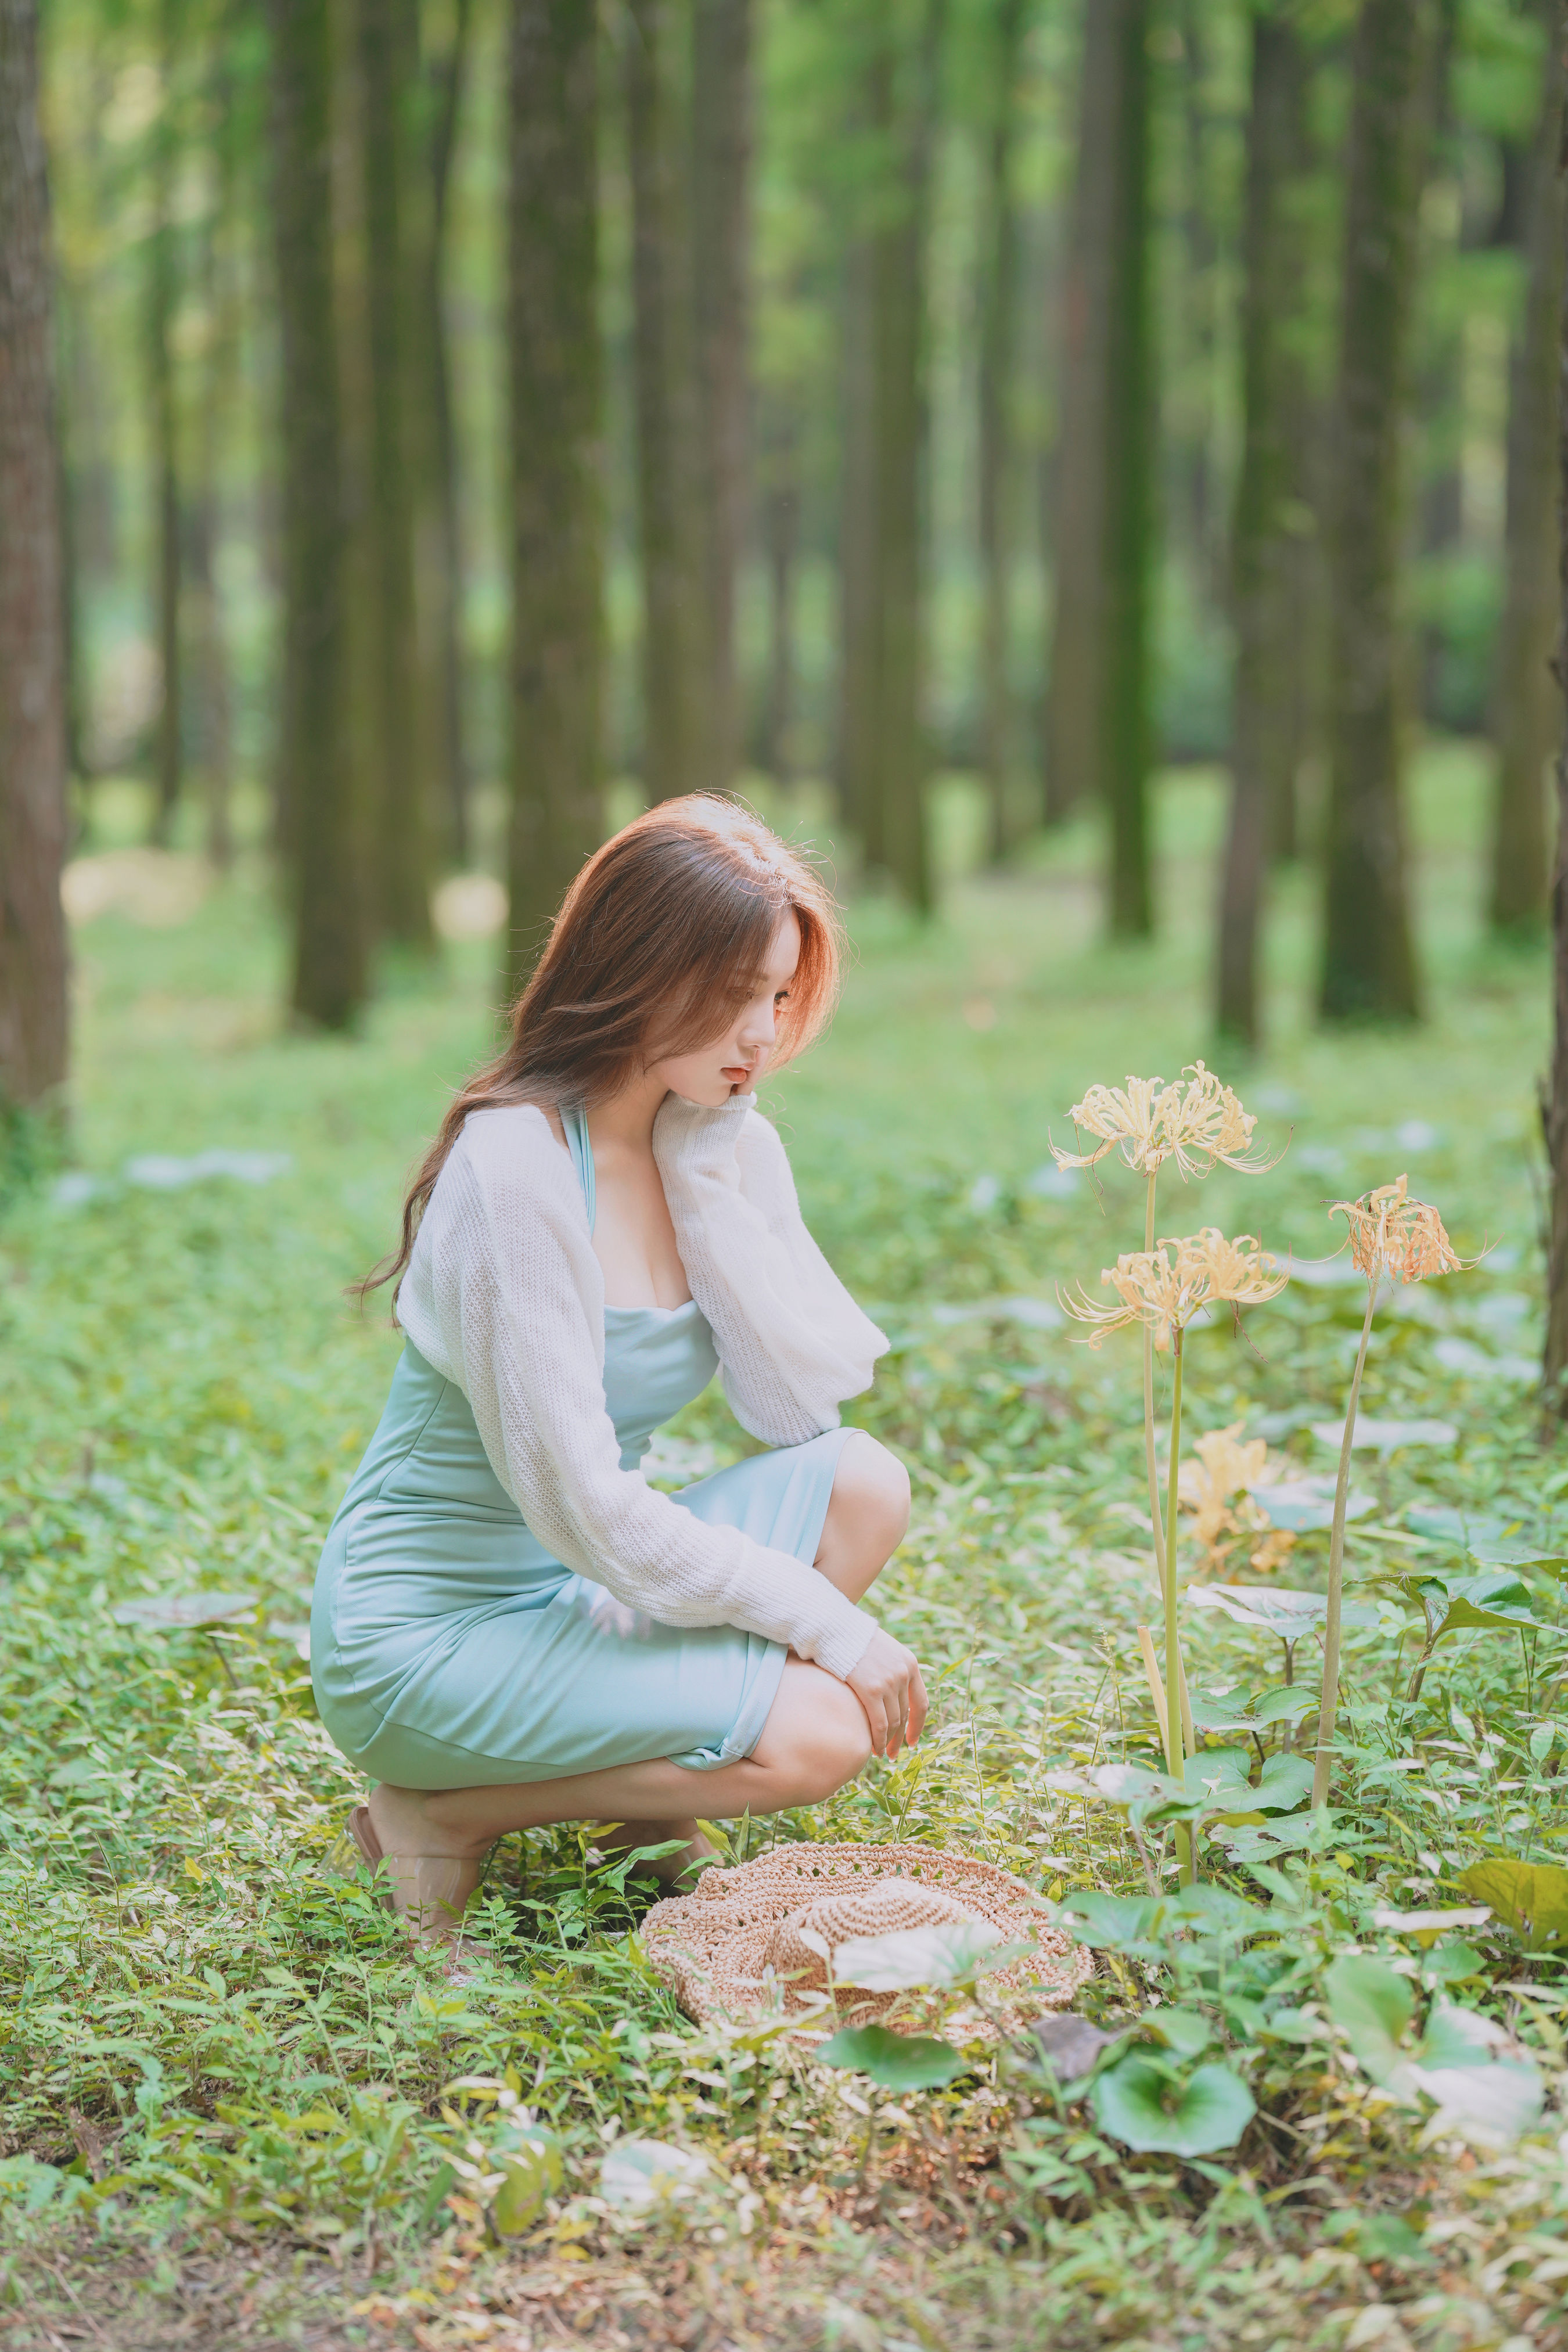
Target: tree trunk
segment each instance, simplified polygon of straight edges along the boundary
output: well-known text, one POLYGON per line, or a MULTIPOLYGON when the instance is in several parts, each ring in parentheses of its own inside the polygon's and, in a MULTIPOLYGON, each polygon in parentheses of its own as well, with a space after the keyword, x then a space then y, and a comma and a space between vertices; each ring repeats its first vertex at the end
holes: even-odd
POLYGON ((341 503, 343 453, 333 299, 331 141, 331 53, 329 0, 269 0, 274 173, 272 204, 277 255, 281 368, 281 536, 284 644, 279 772, 282 825, 291 872, 294 930, 292 1005, 300 1019, 336 1030, 351 1026, 365 997, 365 964, 354 793, 344 745, 345 639, 343 600, 346 534, 341 503))
POLYGON ((629 0, 626 49, 626 116, 633 208, 633 347, 637 489, 643 599, 642 660, 645 795, 652 803, 696 789, 708 779, 705 693, 707 600, 695 478, 694 383, 690 359, 689 240, 687 236, 670 38, 676 14, 671 0, 629 0))
POLYGON ((163 0, 159 14, 161 106, 153 140, 153 221, 148 254, 148 353, 157 515, 155 604, 161 664, 161 698, 155 730, 155 798, 152 838, 164 846, 171 839, 181 791, 183 761, 181 632, 182 539, 176 384, 171 334, 177 295, 174 185, 177 159, 174 83, 180 58, 181 0, 163 0))
POLYGON ((53 381, 51 256, 44 148, 38 121, 37 0, 0 0, 0 1107, 45 1105, 66 1078, 68 1059, 67 944, 59 889, 66 834, 65 664, 58 467, 53 381))
POLYGON ((984 597, 981 656, 981 761, 990 803, 990 856, 1002 862, 1015 844, 1016 829, 1012 803, 1014 731, 1008 674, 1015 489, 1010 408, 1017 310, 1018 218, 1011 185, 1012 158, 1017 114, 1016 85, 1025 20, 1024 0, 996 0, 993 37, 992 113, 986 155, 987 181, 983 236, 979 376, 978 528, 984 597))
POLYGON ((793 773, 792 742, 795 691, 795 575, 799 540, 798 446, 795 426, 781 422, 763 450, 767 477, 763 500, 762 522, 769 584, 769 633, 768 668, 760 750, 760 764, 778 783, 788 782, 793 773))
POLYGON ((695 0, 693 17, 691 212, 696 374, 701 460, 697 474, 701 494, 708 669, 706 693, 707 784, 722 791, 733 783, 742 760, 741 709, 735 637, 735 604, 747 510, 747 424, 749 399, 749 313, 752 0, 695 0))
POLYGON ((881 687, 881 619, 878 548, 876 436, 871 322, 872 241, 869 230, 858 226, 846 255, 842 310, 843 436, 838 508, 837 572, 841 653, 837 751, 838 789, 843 819, 856 835, 863 865, 873 872, 883 867, 882 808, 877 774, 881 687))
POLYGON ((510 160, 509 270, 512 596, 510 687, 510 984, 519 987, 531 967, 561 898, 601 835, 600 710, 602 657, 601 362, 597 311, 598 260, 596 12, 594 0, 512 0, 510 25, 510 160))
POLYGON ((1498 760, 1493 813, 1489 921, 1497 933, 1529 936, 1540 929, 1545 911, 1547 866, 1545 771, 1557 731, 1557 698, 1549 669, 1556 633, 1553 515, 1546 487, 1551 478, 1556 386, 1556 338, 1563 300, 1563 196, 1557 171, 1565 89, 1557 0, 1536 0, 1547 38, 1541 116, 1530 152, 1523 227, 1528 274, 1524 314, 1511 356, 1506 513, 1506 591, 1494 685, 1493 730, 1498 760))
POLYGON ((1243 389, 1244 442, 1233 533, 1231 591, 1237 648, 1230 812, 1217 928, 1215 1024, 1220 1034, 1251 1050, 1260 1043, 1257 940, 1265 873, 1275 813, 1293 800, 1296 676, 1300 650, 1295 639, 1292 415, 1291 385, 1300 365, 1285 339, 1298 283, 1295 227, 1289 209, 1290 184, 1300 160, 1300 121, 1308 65, 1299 33, 1289 18, 1260 11, 1253 17, 1244 241, 1243 389))
POLYGON ((1061 276, 1060 414, 1053 455, 1049 562, 1052 593, 1045 728, 1044 815, 1056 824, 1097 791, 1100 774, 1105 493, 1105 432, 1114 179, 1112 142, 1119 104, 1121 0, 1085 0, 1078 119, 1078 152, 1070 235, 1061 276))
POLYGON ((418 341, 425 352, 424 392, 426 406, 423 510, 419 532, 418 597, 429 768, 450 860, 461 868, 471 861, 468 766, 463 728, 462 568, 458 453, 452 394, 446 294, 450 186, 473 18, 472 0, 455 0, 449 41, 426 69, 428 206, 418 270, 418 341))
POLYGON ((863 246, 866 294, 863 407, 863 574, 855 582, 857 634, 846 640, 846 658, 858 664, 858 676, 846 679, 846 705, 855 722, 853 797, 868 866, 883 868, 908 904, 923 915, 934 904, 925 804, 926 757, 922 710, 925 544, 923 500, 927 434, 927 246, 945 0, 918 0, 920 5, 871 19, 866 86, 868 127, 875 143, 879 173, 863 246))
POLYGON ((232 241, 235 230, 235 89, 226 57, 221 57, 211 90, 217 187, 202 241, 201 268, 208 327, 196 436, 196 467, 189 523, 190 600, 199 761, 205 805, 206 856, 219 872, 226 871, 233 860, 232 805, 233 741, 231 675, 217 562, 223 534, 222 461, 232 423, 239 365, 237 303, 233 279, 232 241))
MULTIPOLYGON (((1552 890, 1553 1039, 1550 1079, 1542 1106, 1551 1186, 1543 1402, 1548 1416, 1568 1421, 1568 727, 1560 703, 1554 773, 1556 829, 1552 890)), ((1559 693, 1568 701, 1568 272, 1559 272, 1558 283, 1557 511, 1559 519, 1557 628, 1554 670, 1559 693)), ((1560 126, 1557 168, 1560 191, 1568 153, 1568 126, 1560 126)), ((1552 31, 1554 47, 1568 37, 1568 25, 1561 22, 1552 31)))
POLYGON ((1149 613, 1153 543, 1154 380, 1151 327, 1149 169, 1152 131, 1148 47, 1152 0, 1103 0, 1117 20, 1116 100, 1110 143, 1113 173, 1104 423, 1104 535, 1100 719, 1098 745, 1101 791, 1110 816, 1109 919, 1113 937, 1144 937, 1153 929, 1148 798, 1151 751, 1149 613))
POLYGON ((370 751, 374 785, 374 826, 376 928, 391 941, 422 950, 431 944, 429 838, 418 711, 414 553, 414 489, 410 463, 407 246, 405 241, 407 120, 414 62, 404 0, 357 0, 357 53, 362 91, 361 137, 364 176, 363 205, 370 436, 368 537, 372 560, 370 751))
POLYGON ((1184 135, 1182 228, 1182 356, 1171 355, 1171 376, 1184 389, 1183 412, 1173 433, 1183 528, 1195 580, 1203 594, 1222 602, 1226 593, 1226 551, 1215 443, 1219 254, 1212 159, 1216 143, 1208 87, 1207 23, 1213 19, 1203 0, 1180 0, 1181 82, 1184 135))
POLYGON ((1425 0, 1363 0, 1352 52, 1353 100, 1348 158, 1331 580, 1332 629, 1330 668, 1330 795, 1321 1008, 1327 1020, 1415 1019, 1420 999, 1408 905, 1403 790, 1398 592, 1402 533, 1400 446, 1420 186, 1419 150, 1429 11, 1425 0))

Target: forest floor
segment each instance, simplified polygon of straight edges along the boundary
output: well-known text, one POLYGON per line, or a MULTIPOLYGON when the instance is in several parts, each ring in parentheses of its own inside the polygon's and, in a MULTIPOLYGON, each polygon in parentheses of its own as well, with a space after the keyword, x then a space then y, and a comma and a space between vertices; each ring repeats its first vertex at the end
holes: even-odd
MULTIPOLYGON (((620 1889, 574 1832, 505 1843, 487 1897, 495 1960, 464 1989, 405 1949, 363 1885, 324 1867, 356 1782, 315 1723, 300 1647, 320 1538, 380 1410, 399 1340, 343 1295, 388 1244, 404 1176, 446 1095, 492 1036, 493 943, 451 944, 436 968, 394 971, 359 1040, 295 1036, 281 1018, 282 943, 258 856, 215 886, 193 859, 129 852, 133 796, 106 792, 76 877, 78 1059, 71 1167, 14 1173, 0 1210, 0 2347, 342 2346, 944 2347, 1261 2345, 1552 2352, 1567 2344, 1568 2187, 1562 1963, 1465 1887, 1477 1864, 1563 1860, 1568 1650, 1559 1596, 1568 1446, 1540 1447, 1528 1368, 1540 1348, 1542 1169, 1534 1093, 1547 1040, 1545 956, 1490 950, 1479 930, 1483 767, 1464 745, 1426 753, 1415 803, 1428 1021, 1406 1033, 1329 1036, 1311 1023, 1312 884, 1286 877, 1271 926, 1268 1049, 1234 1078, 1278 1166, 1162 1191, 1162 1233, 1216 1224, 1315 1262, 1339 1244, 1328 1203, 1407 1171, 1476 1267, 1398 1297, 1375 1331, 1363 1409, 1394 1433, 1357 1468, 1340 1780, 1323 1834, 1297 1810, 1238 1816, 1293 1759, 1275 1637, 1214 1607, 1184 1612, 1190 1678, 1252 1793, 1205 1825, 1206 1913, 1173 1912, 1172 1830, 1089 1794, 1086 1773, 1158 1759, 1135 1629, 1153 1618, 1136 1342, 1077 1347, 1054 1299, 1142 1241, 1136 1181, 1110 1164, 1073 1186, 1048 1171, 1087 1086, 1179 1068, 1204 1052, 1217 780, 1178 775, 1159 792, 1161 938, 1137 950, 1100 942, 1089 831, 1074 827, 995 879, 963 871, 975 808, 961 786, 941 796, 951 880, 941 922, 923 931, 879 899, 852 908, 857 960, 832 1036, 769 1092, 816 1234, 894 1342, 858 1417, 901 1450, 915 1476, 915 1520, 875 1605, 926 1662, 934 1713, 921 1751, 766 1834, 962 1845, 1039 1888, 1098 1953, 1083 2011, 1159 2075, 1153 2100, 1181 2142, 1207 2075, 1245 2088, 1247 2128, 1165 2147, 1027 2040, 981 2052, 946 2090, 886 2093, 779 2042, 688 2025, 645 1962, 620 1889), (649 2217, 606 2194, 605 2151, 639 2137, 678 2146, 707 2167, 649 2217), (1491 1611, 1449 1606, 1469 1548, 1501 1538, 1522 1562, 1491 1611), (1426 1576, 1448 1580, 1430 1665, 1407 1696, 1426 1576), (496 2242, 497 2184, 516 2177, 523 2227, 496 2242), (1486 2075, 1492 2123, 1455 2085, 1486 2075), (1468 1906, 1462 1934, 1410 1922, 1468 1906)), ((1363 1304, 1353 1286, 1297 1280, 1278 1303, 1191 1342, 1187 1431, 1266 1437, 1276 1479, 1328 1472, 1363 1304)), ((1308 1528, 1271 1570, 1228 1531, 1185 1548, 1184 1580, 1321 1591, 1327 1538, 1308 1528)), ((711 1394, 660 1445, 658 1475, 677 1484, 749 1445, 711 1394)))

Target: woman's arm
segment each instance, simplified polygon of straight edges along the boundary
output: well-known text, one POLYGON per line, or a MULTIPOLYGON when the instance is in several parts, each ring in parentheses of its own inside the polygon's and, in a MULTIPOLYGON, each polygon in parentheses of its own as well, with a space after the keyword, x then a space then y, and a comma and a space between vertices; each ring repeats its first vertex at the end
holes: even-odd
POLYGON ((772 1444, 796 1444, 838 1424, 840 1403, 868 1388, 888 1339, 855 1303, 805 1227, 784 1143, 747 1097, 714 1109, 697 1107, 671 1094, 657 1117, 652 1142, 690 1286, 716 1335, 726 1393, 742 1424, 772 1444))
POLYGON ((534 1535, 571 1568, 662 1622, 678 1625, 731 1624, 784 1643, 846 1680, 870 1643, 876 1624, 812 1568, 732 1528, 706 1525, 620 1465, 617 1442, 605 1406, 597 1332, 602 1328, 603 1283, 571 1165, 535 1109, 473 1114, 441 1174, 399 1302, 399 1315, 417 1348, 468 1396, 489 1462, 534 1535))

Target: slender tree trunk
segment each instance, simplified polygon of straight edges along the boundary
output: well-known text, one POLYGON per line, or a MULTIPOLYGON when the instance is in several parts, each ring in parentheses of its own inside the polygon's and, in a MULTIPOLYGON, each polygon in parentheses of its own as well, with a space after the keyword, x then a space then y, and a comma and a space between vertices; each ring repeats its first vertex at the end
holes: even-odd
POLYGON ((922 0, 919 11, 883 18, 870 68, 870 110, 891 174, 870 241, 870 394, 875 586, 878 629, 876 734, 869 779, 879 817, 867 836, 879 835, 883 866, 906 902, 919 913, 929 913, 935 903, 925 804, 926 750, 923 721, 925 538, 923 503, 927 433, 927 251, 945 0, 922 0))
POLYGON ((1078 119, 1078 153, 1070 233, 1061 274, 1060 414, 1053 456, 1049 560, 1052 591, 1045 728, 1044 814, 1047 823, 1058 823, 1098 788, 1102 696, 1105 434, 1115 180, 1112 144, 1119 107, 1121 0, 1085 0, 1078 119))
POLYGON ((153 142, 153 224, 149 243, 148 350, 157 519, 155 600, 162 684, 155 734, 155 795, 153 838, 165 846, 171 838, 182 787, 182 645, 181 641, 182 539, 177 396, 171 336, 177 294, 174 184, 177 158, 174 82, 180 58, 181 0, 162 0, 159 18, 162 105, 153 142))
POLYGON ((1557 0, 1536 0, 1547 37, 1541 117, 1530 149, 1523 239, 1528 270, 1524 314, 1511 356, 1506 513, 1506 591, 1494 685, 1493 730, 1498 761, 1493 812, 1489 920, 1497 933, 1528 935, 1540 930, 1546 908, 1547 870, 1545 769, 1557 734, 1558 700, 1549 669, 1556 634, 1553 517, 1544 487, 1551 478, 1557 368, 1556 339, 1563 299, 1563 194, 1557 173, 1565 89, 1557 0))
POLYGON ((343 450, 333 299, 331 142, 331 50, 329 0, 269 0, 274 173, 272 205, 277 253, 282 399, 281 525, 284 624, 280 797, 291 875, 294 925, 293 1008, 300 1019, 340 1030, 353 1024, 365 995, 365 961, 353 773, 344 756, 345 633, 344 623, 345 525, 341 505, 343 450))
POLYGON ((770 592, 768 670, 760 751, 761 766, 779 783, 789 782, 793 770, 791 749, 795 695, 795 580, 799 535, 798 453, 794 425, 779 425, 765 453, 768 478, 763 501, 763 528, 770 592))
POLYGON ((846 259, 842 320, 843 415, 842 471, 838 506, 838 573, 841 656, 837 756, 839 797, 845 820, 857 835, 863 865, 873 872, 884 866, 882 805, 878 773, 879 716, 881 705, 882 642, 878 561, 877 462, 872 323, 873 244, 869 231, 861 226, 851 240, 846 259))
POLYGON ((235 225, 235 91, 226 58, 219 65, 211 92, 218 186, 203 239, 201 267, 208 328, 196 436, 196 469, 189 521, 190 601, 200 769, 205 806, 206 855, 218 872, 227 871, 233 857, 232 807, 233 756, 232 688, 225 618, 217 566, 223 533, 223 459, 231 428, 238 376, 238 320, 231 257, 235 225))
POLYGON ((357 0, 357 51, 361 81, 370 416, 368 534, 372 559, 370 750, 376 789, 373 826, 377 928, 387 940, 422 950, 431 945, 429 832, 418 720, 414 548, 414 494, 409 405, 405 152, 413 60, 403 0, 357 0))
POLYGON ((1215 140, 1208 89, 1207 26, 1213 16, 1201 0, 1180 0, 1184 191, 1182 213, 1184 352, 1179 372, 1173 356, 1172 379, 1185 382, 1184 413, 1179 429, 1180 496, 1194 574, 1204 593, 1224 600, 1226 552, 1215 451, 1219 244, 1211 184, 1215 140))
POLYGON ((601 362, 597 312, 598 263, 596 8, 594 0, 512 0, 510 22, 510 173, 509 237, 512 607, 510 683, 510 984, 519 986, 531 969, 563 893, 601 837, 600 705, 602 663, 601 362))
MULTIPOLYGON (((1553 1043, 1549 1085, 1543 1095, 1542 1110, 1551 1186, 1547 1278, 1548 1311, 1544 1362, 1544 1403, 1548 1416, 1568 1421, 1568 727, 1560 703, 1554 776, 1556 828, 1551 898, 1553 988, 1553 1043)), ((1554 674, 1560 695, 1568 702, 1568 269, 1558 278, 1557 509, 1559 521, 1557 625, 1554 674)), ((1560 197, 1568 163, 1568 125, 1561 125, 1556 163, 1560 197)), ((1568 41, 1568 14, 1552 33, 1554 47, 1568 41)), ((1568 227, 1568 205, 1560 209, 1560 220, 1568 227)))
POLYGON ((1430 11, 1426 0, 1363 0, 1352 52, 1353 98, 1348 163, 1332 556, 1332 635, 1330 669, 1330 798, 1321 1007, 1328 1020, 1414 1019, 1420 1011, 1407 893, 1398 592, 1402 531, 1400 450, 1420 186, 1419 141, 1430 11))
POLYGON ((693 488, 695 449, 694 383, 690 362, 689 256, 672 58, 673 0, 629 0, 626 46, 626 116, 633 205, 633 339, 638 509, 643 594, 642 657, 645 794, 653 803, 695 789, 708 779, 706 606, 700 514, 693 488))
POLYGON ((1152 131, 1148 46, 1152 0, 1102 0, 1118 16, 1117 102, 1110 138, 1113 175, 1104 427, 1105 436, 1101 697, 1098 750, 1102 794, 1110 817, 1109 919, 1114 937, 1146 937, 1153 929, 1148 796, 1152 729, 1150 708, 1150 604, 1153 547, 1154 385, 1150 275, 1150 152, 1152 131))
POLYGON ((0 0, 0 1107, 46 1104, 65 1081, 68 1061, 67 945, 59 889, 66 835, 66 735, 62 563, 52 345, 52 265, 44 147, 38 124, 37 0, 0 0))
POLYGON ((417 277, 418 340, 426 354, 424 390, 428 407, 418 573, 422 656, 430 770, 450 860, 461 868, 472 856, 468 808, 469 780, 463 727, 462 565, 458 449, 453 403, 446 294, 451 173, 457 144, 473 17, 472 0, 455 0, 449 41, 426 71, 428 209, 417 277))
POLYGON ((714 789, 729 789, 742 763, 742 723, 735 635, 737 583, 744 542, 747 495, 752 0, 695 0, 693 14, 692 191, 693 280, 705 587, 708 681, 706 697, 707 782, 714 789))
POLYGON ((993 862, 1001 862, 1014 845, 1016 828, 1012 806, 1014 732, 1008 675, 1015 486, 1010 410, 1017 311, 1018 218, 1010 182, 1016 121, 1018 66, 1025 24, 1024 0, 996 0, 994 22, 992 111, 986 158, 987 182, 981 265, 978 521, 984 601, 981 655, 982 763, 990 803, 989 849, 993 862))
POLYGON ((1243 339, 1244 447, 1234 527, 1231 583, 1237 647, 1231 803, 1218 919, 1216 1024, 1219 1034, 1252 1049, 1261 1041, 1257 939, 1272 818, 1293 795, 1295 671, 1300 651, 1294 639, 1291 381, 1299 367, 1285 336, 1297 279, 1289 199, 1307 62, 1300 37, 1289 18, 1260 11, 1253 17, 1250 112, 1247 128, 1243 339))

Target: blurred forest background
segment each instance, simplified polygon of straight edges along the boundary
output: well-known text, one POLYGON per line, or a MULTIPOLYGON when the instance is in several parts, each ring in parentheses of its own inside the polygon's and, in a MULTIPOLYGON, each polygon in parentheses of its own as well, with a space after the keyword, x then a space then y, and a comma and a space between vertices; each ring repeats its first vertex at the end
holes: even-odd
POLYGON ((841 874, 932 907, 931 778, 964 771, 984 784, 987 857, 1002 863, 1085 805, 1104 813, 1104 924, 1134 938, 1158 922, 1149 778, 1165 763, 1227 762, 1232 801, 1215 909, 1215 1029, 1257 1042, 1258 936, 1275 863, 1315 860, 1324 879, 1317 999, 1330 1019, 1420 1013, 1405 868, 1405 768, 1418 730, 1489 739, 1492 838, 1476 891, 1495 930, 1530 936, 1546 915, 1546 768, 1556 737, 1555 346, 1561 299, 1560 66, 1553 0, 2 0, 11 404, 5 439, 12 569, 0 656, 10 714, 0 780, 13 903, 0 1085, 26 1102, 63 1075, 63 944, 47 880, 50 763, 68 766, 70 845, 90 850, 107 787, 141 779, 146 838, 229 862, 239 841, 276 851, 293 937, 292 1007, 308 1023, 348 1027, 395 958, 431 953, 433 894, 444 877, 491 877, 446 900, 447 928, 504 922, 514 981, 584 852, 643 799, 767 780, 837 848, 841 874))

